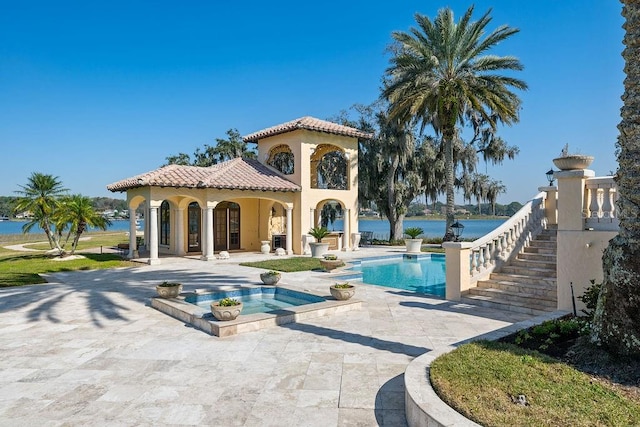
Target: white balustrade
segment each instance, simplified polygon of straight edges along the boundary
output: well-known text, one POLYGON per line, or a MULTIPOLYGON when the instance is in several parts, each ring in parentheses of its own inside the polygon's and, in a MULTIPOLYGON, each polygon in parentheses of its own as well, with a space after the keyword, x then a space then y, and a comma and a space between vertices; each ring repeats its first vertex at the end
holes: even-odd
POLYGON ((497 267, 517 255, 529 241, 532 235, 538 234, 543 227, 545 222, 544 209, 544 199, 547 194, 543 192, 523 206, 516 214, 495 230, 471 243, 470 252, 470 267, 471 285, 486 277, 497 267))
POLYGON ((616 231, 619 227, 619 219, 617 218, 616 203, 618 196, 617 186, 612 176, 589 178, 585 180, 585 187, 583 211, 583 215, 586 229, 610 231, 616 231))

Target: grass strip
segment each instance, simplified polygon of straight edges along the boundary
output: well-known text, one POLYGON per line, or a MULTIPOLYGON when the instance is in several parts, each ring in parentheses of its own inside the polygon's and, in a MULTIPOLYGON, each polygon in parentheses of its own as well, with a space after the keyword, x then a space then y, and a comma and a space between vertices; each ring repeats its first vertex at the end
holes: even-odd
POLYGON ((322 269, 319 259, 304 257, 293 257, 291 258, 287 258, 254 262, 249 262, 241 263, 240 265, 284 272, 289 272, 308 271, 318 269, 322 269))
POLYGON ((511 344, 482 341, 464 345, 434 361, 430 370, 432 384, 441 399, 465 416, 482 425, 489 426, 515 425, 520 426, 560 425, 583 426, 607 426, 640 425, 640 403, 628 398, 606 384, 595 381, 588 375, 556 360, 535 351, 522 349, 511 344), (521 405, 516 402, 519 395, 525 395, 528 406, 521 405))

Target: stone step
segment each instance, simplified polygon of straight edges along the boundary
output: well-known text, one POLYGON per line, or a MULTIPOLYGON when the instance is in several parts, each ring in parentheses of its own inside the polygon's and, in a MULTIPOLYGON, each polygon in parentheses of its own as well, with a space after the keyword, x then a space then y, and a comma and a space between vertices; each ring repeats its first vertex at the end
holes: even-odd
POLYGON ((535 307, 530 306, 518 303, 513 303, 499 300, 495 300, 490 297, 479 295, 465 295, 461 298, 461 302, 472 305, 476 305, 484 307, 521 313, 531 315, 540 315, 554 310, 549 310, 545 308, 535 307))
POLYGON ((514 267, 533 268, 540 268, 554 270, 556 269, 556 261, 545 261, 539 260, 521 259, 518 257, 511 261, 509 265, 514 267))
POLYGON ((529 242, 529 246, 531 247, 538 248, 550 248, 555 250, 557 246, 557 242, 553 241, 552 241, 533 240, 529 242))
POLYGON ((550 299, 557 299, 557 288, 553 285, 542 283, 527 283, 505 280, 483 280, 477 282, 477 287, 483 289, 496 289, 516 293, 530 295, 534 295, 541 298, 550 299))
POLYGON ((555 266, 553 269, 549 268, 532 267, 528 267, 511 265, 506 265, 501 268, 500 272, 512 274, 533 276, 540 278, 547 278, 545 277, 557 278, 555 266))
POLYGON ((524 253, 531 253, 550 254, 556 254, 556 247, 536 247, 528 246, 524 248, 524 253))
POLYGON ((556 263, 557 257, 555 253, 537 253, 523 252, 519 254, 518 253, 517 258, 523 260, 531 260, 549 262, 556 263))
POLYGON ((555 234, 541 234, 532 239, 535 241, 547 242, 552 241, 557 241, 557 235, 555 234))
POLYGON ((516 303, 522 306, 538 309, 554 310, 557 306, 557 300, 555 296, 551 297, 544 297, 537 295, 525 293, 514 292, 506 290, 491 288, 492 289, 476 288, 470 288, 467 295, 478 295, 487 297, 491 297, 491 300, 509 303, 516 303))
POLYGON ((506 282, 517 283, 527 285, 536 285, 548 287, 556 290, 556 276, 552 277, 536 276, 525 274, 510 274, 503 272, 495 272, 490 274, 489 280, 499 282, 506 282))

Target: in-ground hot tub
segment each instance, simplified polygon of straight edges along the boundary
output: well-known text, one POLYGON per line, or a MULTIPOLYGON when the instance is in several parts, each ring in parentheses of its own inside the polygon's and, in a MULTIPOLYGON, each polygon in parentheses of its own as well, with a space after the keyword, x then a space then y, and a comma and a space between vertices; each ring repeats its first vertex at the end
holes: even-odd
POLYGON ((181 294, 178 298, 170 299, 165 299, 157 297, 152 299, 152 306, 160 311, 185 322, 212 335, 223 337, 299 321, 305 319, 329 315, 361 308, 361 302, 357 300, 338 301, 284 287, 249 286, 223 290, 218 289, 181 294), (243 311, 235 320, 225 321, 219 321, 214 318, 209 309, 210 303, 227 297, 237 299, 243 302, 243 311))

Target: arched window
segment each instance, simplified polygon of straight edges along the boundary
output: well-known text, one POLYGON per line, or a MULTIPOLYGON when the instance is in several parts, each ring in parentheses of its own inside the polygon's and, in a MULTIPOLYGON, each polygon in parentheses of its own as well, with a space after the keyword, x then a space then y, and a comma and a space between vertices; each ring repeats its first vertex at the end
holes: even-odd
POLYGON ((287 145, 278 145, 270 150, 269 157, 267 163, 270 166, 276 169, 285 175, 289 175, 293 174, 295 169, 295 165, 294 156, 290 149, 287 145))
POLYGON ((160 207, 160 244, 168 246, 170 241, 170 207, 168 201, 163 201, 160 207))
POLYGON ((338 147, 327 144, 320 144, 311 156, 311 188, 345 190, 349 190, 348 173, 348 163, 345 153, 338 147))

